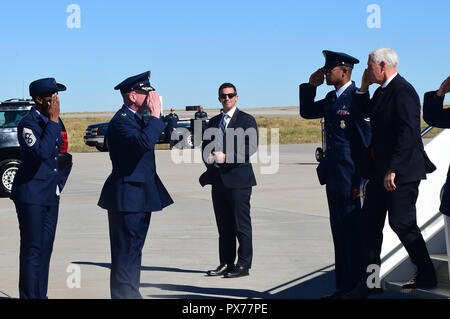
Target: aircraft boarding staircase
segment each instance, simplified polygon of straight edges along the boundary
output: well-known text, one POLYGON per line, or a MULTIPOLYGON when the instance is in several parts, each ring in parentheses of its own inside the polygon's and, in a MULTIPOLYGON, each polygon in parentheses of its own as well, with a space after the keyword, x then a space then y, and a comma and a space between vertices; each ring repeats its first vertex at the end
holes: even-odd
POLYGON ((439 212, 441 190, 445 183, 450 161, 450 129, 443 131, 426 145, 425 149, 430 159, 436 165, 437 170, 431 174, 427 175, 427 180, 423 180, 420 185, 417 203, 417 220, 435 268, 438 279, 438 287, 431 289, 402 289, 402 285, 414 276, 415 268, 411 262, 407 253, 395 233, 391 229, 387 220, 383 231, 382 262, 380 272, 381 285, 384 290, 392 290, 413 295, 424 298, 450 299, 450 282, 449 275, 450 271, 448 258, 450 249, 449 234, 445 234, 450 224, 450 219, 439 212))

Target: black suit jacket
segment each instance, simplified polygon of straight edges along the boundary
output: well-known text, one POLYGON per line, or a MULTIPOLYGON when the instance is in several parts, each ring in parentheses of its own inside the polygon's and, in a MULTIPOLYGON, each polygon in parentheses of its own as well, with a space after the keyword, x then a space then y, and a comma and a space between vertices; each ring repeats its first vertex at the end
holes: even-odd
POLYGON ((437 91, 431 91, 424 94, 423 117, 426 123, 434 127, 445 128, 450 128, 450 108, 445 109, 443 108, 444 96, 440 98, 437 94, 437 91))
MULTIPOLYGON (((430 125, 435 127, 446 128, 450 128, 450 109, 444 109, 443 107, 444 97, 437 96, 436 91, 432 91, 426 93, 424 97, 423 116, 425 121, 430 125)), ((441 212, 450 217, 450 167, 447 176, 446 186, 443 194, 440 209, 441 212)))
POLYGON ((354 95, 354 103, 364 115, 370 117, 372 129, 372 146, 374 158, 374 169, 371 173, 371 178, 382 179, 389 170, 396 172, 396 183, 406 183, 426 179, 426 174, 430 173, 436 169, 429 159, 424 150, 421 133, 420 101, 414 87, 398 74, 380 93, 376 92, 373 98, 369 98, 369 93, 354 95))
MULTIPOLYGON (((227 128, 227 133, 224 139, 232 137, 233 129, 241 129, 248 132, 251 130, 256 133, 256 137, 245 136, 243 143, 237 142, 237 137, 234 138, 233 149, 226 150, 226 163, 217 165, 205 163, 207 170, 200 177, 199 181, 202 186, 213 184, 221 179, 225 187, 230 188, 244 188, 251 187, 256 185, 256 181, 250 158, 257 150, 258 144, 258 131, 257 124, 253 116, 238 109, 237 108, 227 128)), ((202 147, 202 154, 205 154, 205 148, 208 154, 214 151, 220 151, 220 148, 227 142, 223 141, 219 141, 220 136, 215 136, 207 141, 208 130, 206 132, 202 147)), ((216 128, 218 133, 220 123, 223 115, 217 115, 209 120, 208 128, 216 128)))

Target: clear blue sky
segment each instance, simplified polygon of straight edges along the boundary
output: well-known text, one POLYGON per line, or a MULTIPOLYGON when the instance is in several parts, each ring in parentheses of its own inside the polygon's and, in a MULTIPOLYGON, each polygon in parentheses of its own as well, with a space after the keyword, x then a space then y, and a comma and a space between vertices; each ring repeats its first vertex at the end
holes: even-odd
MULTIPOLYGON (((165 109, 171 106, 178 108, 201 104, 207 108, 218 107, 217 88, 222 82, 233 82, 239 90, 239 107, 288 106, 298 105, 298 85, 308 80, 310 74, 324 64, 322 49, 345 52, 360 59, 361 63, 355 67, 353 78, 358 86, 370 51, 376 48, 387 46, 396 50, 400 58, 399 72, 414 85, 421 98, 426 91, 436 89, 450 73, 450 0, 410 1, 397 0, 341 1, 322 0, 318 1, 283 0, 273 1, 213 1, 165 1, 43 0, 1 1, 0 8, 0 66, 0 100, 27 95, 30 81, 44 77, 54 77, 69 88, 61 94, 63 112, 116 110, 121 104, 120 94, 112 88, 125 78, 148 70, 152 71, 151 83, 164 98, 165 109), (65 11, 71 3, 81 6, 81 29, 69 29, 65 23, 70 14, 65 11), (379 5, 381 12, 381 29, 369 29, 365 21, 370 14, 365 9, 372 3, 379 5)), ((318 96, 323 96, 331 87, 322 86, 318 96)))

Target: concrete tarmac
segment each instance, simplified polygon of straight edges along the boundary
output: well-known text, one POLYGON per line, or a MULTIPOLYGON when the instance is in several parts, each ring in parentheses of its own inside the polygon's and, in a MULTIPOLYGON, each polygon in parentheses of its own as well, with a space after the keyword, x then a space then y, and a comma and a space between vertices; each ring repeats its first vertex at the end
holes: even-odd
MULTIPOLYGON (((157 171, 175 203, 161 212, 153 213, 147 238, 143 253, 140 291, 144 298, 315 298, 334 292, 334 254, 325 191, 316 179, 314 152, 318 144, 280 145, 279 168, 275 174, 263 175, 260 170, 269 164, 254 163, 258 186, 254 187, 251 202, 254 253, 253 266, 248 277, 232 279, 205 276, 205 271, 218 265, 218 235, 213 212, 210 186, 203 188, 198 184, 198 178, 205 169, 203 163, 190 163, 174 164, 169 150, 156 151, 157 171)), ((74 167, 61 199, 58 225, 51 263, 48 296, 52 299, 97 299, 110 298, 109 283, 110 252, 107 213, 97 205, 100 191, 111 169, 108 153, 74 153, 74 167), (70 286, 79 270, 81 288, 70 286)), ((19 258, 19 227, 13 202, 7 198, 0 198, 0 298, 18 298, 19 258)))

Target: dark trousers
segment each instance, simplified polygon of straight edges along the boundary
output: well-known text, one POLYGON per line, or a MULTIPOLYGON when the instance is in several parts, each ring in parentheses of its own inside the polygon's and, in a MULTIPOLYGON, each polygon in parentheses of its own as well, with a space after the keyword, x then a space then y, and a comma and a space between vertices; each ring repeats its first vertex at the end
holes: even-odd
POLYGON ((381 264, 380 256, 382 247, 383 235, 383 230, 387 212, 388 214, 389 225, 396 234, 407 251, 412 261, 417 267, 420 274, 434 276, 434 269, 426 245, 416 221, 416 203, 418 195, 418 188, 421 181, 403 184, 396 184, 397 188, 394 192, 389 192, 385 190, 382 179, 368 181, 366 192, 366 196, 364 204, 364 210, 366 214, 366 223, 367 265, 374 264, 381 264))
POLYGON ((445 185, 445 189, 442 195, 442 199, 440 207, 440 212, 448 216, 450 216, 450 168, 447 177, 447 179, 445 185))
POLYGON ((20 250, 19 293, 21 299, 47 299, 48 282, 50 261, 55 237, 58 215, 58 205, 50 206, 45 206, 33 205, 15 202, 19 224, 20 236, 20 250))
POLYGON ((232 189, 226 188, 221 181, 219 176, 219 181, 212 185, 212 197, 215 216, 219 234, 219 258, 221 264, 234 265, 236 257, 236 239, 240 245, 237 251, 238 258, 236 266, 240 266, 251 269, 253 252, 252 243, 252 230, 250 212, 250 199, 253 188, 232 189))
POLYGON ((170 128, 168 126, 165 133, 167 137, 168 136, 170 148, 171 150, 175 144, 176 141, 177 143, 177 141, 172 139, 171 137, 172 131, 173 133, 173 128, 170 128))
POLYGON ((131 213, 108 211, 111 257, 111 263, 110 286, 112 299, 141 299, 142 297, 139 291, 142 254, 142 249, 144 245, 150 222, 151 213, 131 213))
POLYGON ((335 255, 335 266, 336 290, 349 291, 358 283, 360 279, 365 274, 362 235, 363 227, 362 220, 360 199, 351 199, 351 186, 349 183, 346 187, 342 187, 338 189, 331 187, 326 187, 330 215, 330 219, 335 255))

